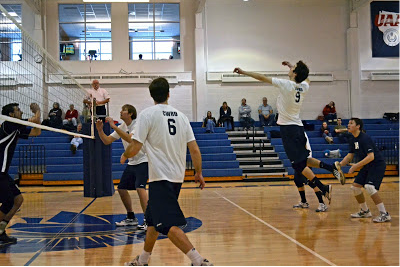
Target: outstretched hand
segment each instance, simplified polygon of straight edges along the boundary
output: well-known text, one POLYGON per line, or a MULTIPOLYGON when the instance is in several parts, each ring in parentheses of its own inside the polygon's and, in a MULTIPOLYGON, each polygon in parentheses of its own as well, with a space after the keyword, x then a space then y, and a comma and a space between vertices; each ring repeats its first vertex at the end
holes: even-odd
POLYGON ((38 112, 39 110, 40 112, 40 108, 38 104, 36 103, 31 103, 30 106, 30 110, 34 113, 38 112))
POLYGON ((98 119, 96 122, 96 128, 98 131, 103 130, 103 121, 98 119))
POLYGON ((109 117, 105 117, 107 118, 105 120, 110 124, 111 128, 115 127, 115 124, 113 118, 109 117))
POLYGON ((241 68, 237 67, 236 67, 233 72, 239 74, 243 74, 244 72, 241 68))
POLYGON ((292 64, 291 63, 287 61, 283 61, 282 64, 284 66, 289 66, 287 67, 292 68, 292 64))

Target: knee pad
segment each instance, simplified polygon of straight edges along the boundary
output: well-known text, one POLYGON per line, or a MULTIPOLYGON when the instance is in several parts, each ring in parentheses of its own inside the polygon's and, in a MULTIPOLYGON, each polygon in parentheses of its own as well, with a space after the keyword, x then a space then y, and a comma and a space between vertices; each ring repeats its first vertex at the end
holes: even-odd
POLYGON ((295 171, 301 174, 303 171, 306 166, 307 168, 307 160, 304 160, 304 161, 297 163, 292 163, 292 166, 295 171))
POLYGON ((370 184, 366 184, 364 187, 367 193, 371 196, 378 192, 375 187, 374 185, 370 184))
POLYGON ((313 189, 317 186, 316 185, 314 180, 310 181, 308 179, 308 185, 311 186, 309 187, 313 189))
POLYGON ((2 203, 1 208, 0 206, 0 211, 4 213, 5 214, 9 213, 12 208, 14 204, 14 197, 12 197, 2 203))
POLYGON ((164 226, 158 226, 160 227, 155 226, 156 231, 167 236, 170 230, 171 226, 166 227, 164 226))
POLYGON ((353 192, 354 196, 358 196, 358 195, 362 194, 362 192, 361 188, 357 187, 356 187, 352 185, 350 188, 353 192))

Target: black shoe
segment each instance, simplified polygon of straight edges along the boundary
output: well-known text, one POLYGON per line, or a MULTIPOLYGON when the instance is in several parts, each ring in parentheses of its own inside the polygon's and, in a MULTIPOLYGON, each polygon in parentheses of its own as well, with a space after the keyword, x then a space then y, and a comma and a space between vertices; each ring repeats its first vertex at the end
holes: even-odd
POLYGON ((0 235, 0 242, 1 242, 0 244, 13 244, 17 243, 17 238, 11 237, 7 235, 5 231, 0 235))
POLYGON ((77 149, 75 145, 71 144, 70 150, 72 151, 72 154, 76 154, 76 151, 77 149))

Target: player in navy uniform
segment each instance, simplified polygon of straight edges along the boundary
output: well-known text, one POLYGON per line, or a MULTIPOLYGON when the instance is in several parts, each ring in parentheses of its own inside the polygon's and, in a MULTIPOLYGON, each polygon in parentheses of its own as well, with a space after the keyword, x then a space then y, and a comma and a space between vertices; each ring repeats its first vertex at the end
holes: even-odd
POLYGON ((358 213, 351 214, 351 218, 368 218, 373 216, 367 206, 364 195, 361 189, 362 187, 372 199, 380 212, 379 216, 372 220, 377 223, 386 222, 392 220, 385 208, 383 202, 378 193, 386 168, 386 164, 384 158, 369 135, 363 132, 363 121, 358 118, 351 118, 348 124, 348 131, 354 136, 349 141, 350 148, 349 152, 340 163, 342 167, 350 163, 355 155, 358 162, 350 167, 349 174, 359 169, 359 172, 354 181, 351 187, 355 197, 359 204, 361 209, 358 213))
POLYGON ((200 188, 204 189, 205 183, 202 174, 202 163, 201 154, 188 119, 184 114, 168 104, 169 92, 169 82, 164 78, 156 78, 149 86, 150 94, 154 101, 155 105, 144 110, 139 114, 133 140, 121 157, 121 164, 128 158, 135 156, 145 143, 149 167, 149 199, 145 217, 148 225, 144 247, 141 255, 137 256, 133 261, 125 264, 133 266, 140 265, 147 265, 159 233, 166 235, 176 247, 180 249, 191 261, 194 266, 208 266, 212 265, 209 261, 203 258, 191 243, 181 228, 186 225, 186 220, 180 207, 178 201, 180 191, 185 175, 187 147, 189 149, 195 170, 195 181, 200 183, 200 188))
MULTIPOLYGON (((40 135, 41 131, 39 128, 30 129, 23 125, 8 121, 4 121, 0 128, 0 203, 2 203, 0 210, 0 244, 16 243, 17 239, 13 237, 9 237, 6 233, 5 228, 9 222, 23 203, 23 198, 20 191, 8 173, 9 168, 14 154, 18 139, 21 138, 26 139, 30 136, 36 136, 40 135)), ((14 103, 3 106, 2 111, 2 115, 9 116, 18 119, 22 119, 23 112, 19 109, 19 104, 14 103)), ((40 124, 40 108, 36 103, 32 103, 30 106, 31 111, 35 114, 27 121, 40 124)))
POLYGON ((309 90, 309 84, 310 82, 308 78, 309 70, 306 64, 301 61, 297 62, 294 66, 285 60, 282 65, 287 66, 291 69, 288 74, 290 80, 267 77, 267 76, 258 73, 245 71, 239 68, 235 68, 233 72, 244 75, 249 76, 260 81, 268 83, 273 85, 279 89, 279 95, 277 99, 277 107, 279 115, 277 123, 279 125, 283 144, 285 151, 292 164, 293 168, 298 175, 304 175, 310 181, 308 185, 312 188, 318 187, 326 198, 331 202, 331 194, 332 186, 322 184, 309 167, 323 168, 333 173, 336 178, 343 184, 345 183, 345 177, 341 169, 339 162, 330 165, 313 158, 308 158, 310 152, 306 147, 307 140, 304 133, 304 128, 300 116, 300 110, 305 96, 309 90))

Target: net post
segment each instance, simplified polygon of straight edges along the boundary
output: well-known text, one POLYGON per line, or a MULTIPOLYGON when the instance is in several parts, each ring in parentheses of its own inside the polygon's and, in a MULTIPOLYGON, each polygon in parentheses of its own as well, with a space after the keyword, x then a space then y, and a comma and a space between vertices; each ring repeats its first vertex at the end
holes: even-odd
MULTIPOLYGON (((99 136, 97 129, 94 129, 95 133, 95 139, 84 139, 83 146, 84 183, 84 197, 97 197, 112 196, 115 191, 112 176, 112 152, 111 145, 104 145, 99 136)), ((89 133, 91 130, 91 123, 84 123, 82 128, 84 133, 89 133)), ((106 135, 109 135, 111 131, 110 125, 106 123, 103 130, 106 135)))

